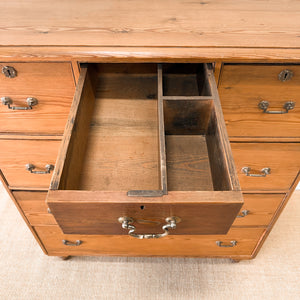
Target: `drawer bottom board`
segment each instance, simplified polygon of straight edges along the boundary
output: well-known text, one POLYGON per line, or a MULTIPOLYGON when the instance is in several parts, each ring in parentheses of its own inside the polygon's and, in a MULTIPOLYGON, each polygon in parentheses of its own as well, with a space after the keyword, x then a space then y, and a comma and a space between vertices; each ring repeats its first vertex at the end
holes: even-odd
POLYGON ((138 240, 129 236, 113 235, 97 235, 93 236, 85 235, 64 235, 58 226, 52 226, 36 226, 34 228, 46 249, 48 255, 59 256, 77 255, 98 256, 103 256, 107 255, 116 256, 172 256, 195 257, 227 257, 243 259, 244 258, 250 258, 258 243, 265 232, 265 228, 232 228, 227 235, 208 235, 197 236, 193 235, 181 236, 170 235, 161 239, 138 240), (72 246, 64 245, 62 240, 66 240, 73 243, 80 239, 81 243, 79 246, 72 246), (232 247, 219 247, 215 241, 220 241, 226 246, 231 246, 231 241, 237 241, 236 245, 232 247))

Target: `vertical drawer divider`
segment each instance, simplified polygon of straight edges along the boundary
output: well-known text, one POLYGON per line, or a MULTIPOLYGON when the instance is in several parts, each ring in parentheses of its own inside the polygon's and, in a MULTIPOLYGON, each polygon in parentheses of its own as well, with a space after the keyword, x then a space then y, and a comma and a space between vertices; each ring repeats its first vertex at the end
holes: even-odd
POLYGON ((164 122, 163 101, 163 82, 162 65, 158 63, 158 125, 159 135, 158 133, 159 140, 159 144, 160 150, 159 148, 160 161, 161 185, 163 193, 165 196, 168 192, 167 191, 167 179, 166 160, 165 135, 164 122))
POLYGON ((162 65, 158 63, 157 67, 158 89, 157 97, 158 97, 157 105, 158 121, 158 134, 159 156, 159 170, 160 186, 160 190, 131 190, 127 192, 127 196, 140 197, 161 197, 168 194, 167 187, 167 174, 166 159, 165 136, 164 123, 163 100, 163 82, 162 65))

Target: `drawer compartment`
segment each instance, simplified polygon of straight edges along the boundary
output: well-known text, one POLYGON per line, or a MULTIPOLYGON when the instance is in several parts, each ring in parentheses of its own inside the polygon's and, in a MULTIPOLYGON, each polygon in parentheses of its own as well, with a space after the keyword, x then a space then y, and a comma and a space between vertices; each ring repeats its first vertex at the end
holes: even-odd
POLYGON ((300 104, 299 100, 300 88, 300 65, 257 65, 253 64, 239 65, 230 65, 224 64, 219 86, 219 90, 226 126, 230 137, 292 137, 299 138, 300 126, 300 104), (287 113, 287 107, 290 108, 287 113))
POLYGON ((243 196, 244 200, 244 204, 239 213, 235 221, 232 226, 268 226, 281 203, 285 199, 286 194, 245 194, 244 192, 243 196))
POLYGON ((65 256, 68 255, 99 255, 136 256, 174 256, 215 257, 229 257, 250 258, 259 241, 265 230, 262 228, 233 228, 225 235, 208 235, 204 236, 196 235, 189 235, 185 236, 175 235, 169 236, 162 239, 142 240, 134 239, 128 236, 120 235, 96 235, 92 236, 86 235, 67 235, 62 233, 61 229, 57 226, 39 226, 34 228, 46 249, 49 255, 65 256))
POLYGON ((8 67, 16 69, 16 77, 12 78, 6 77, 4 73, 0 73, 0 133, 22 133, 55 135, 63 133, 74 94, 75 86, 71 63, 1 63, 1 69, 8 67))
POLYGON ((243 191, 270 191, 287 192, 293 183, 300 169, 300 143, 231 143, 231 146, 241 186, 243 191))
POLYGON ((20 139, 16 140, 8 139, 0 139, 0 167, 2 171, 10 189, 19 188, 49 188, 50 182, 59 148, 60 141, 56 140, 46 140, 20 139))
POLYGON ((45 225, 56 225, 56 222, 52 214, 48 212, 48 207, 46 204, 46 200, 47 192, 33 191, 13 191, 13 195, 25 214, 26 217, 32 226, 45 225))
POLYGON ((163 71, 165 66, 153 64, 127 65, 113 65, 105 64, 82 67, 82 69, 47 200, 49 206, 57 222, 64 232, 70 234, 94 234, 123 235, 129 233, 124 227, 135 226, 139 238, 148 238, 157 236, 148 232, 167 234, 161 227, 170 225, 170 217, 175 217, 176 227, 171 234, 223 234, 228 231, 243 203, 242 197, 223 120, 212 69, 206 65, 202 65, 196 70, 204 70, 196 76, 201 77, 198 87, 198 91, 205 89, 205 96, 174 96, 165 98, 163 91, 163 71), (97 83, 93 89, 93 82, 97 83))

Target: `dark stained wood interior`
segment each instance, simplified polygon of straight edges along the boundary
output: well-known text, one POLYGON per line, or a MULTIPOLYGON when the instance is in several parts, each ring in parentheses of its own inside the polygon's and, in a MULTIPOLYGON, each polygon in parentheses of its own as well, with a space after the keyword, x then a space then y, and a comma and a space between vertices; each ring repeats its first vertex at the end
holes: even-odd
MULTIPOLYGON (((169 191, 214 191, 231 190, 231 185, 221 139, 214 101, 203 64, 165 64, 161 66, 156 64, 95 64, 94 69, 94 75, 91 80, 95 82, 95 100, 91 99, 91 94, 81 95, 81 109, 88 107, 90 117, 86 118, 79 110, 72 110, 79 115, 70 119, 75 119, 74 134, 81 133, 83 143, 72 142, 67 153, 72 153, 73 158, 67 157, 62 174, 67 174, 60 177, 60 189, 70 189, 98 191, 161 191, 165 194, 169 191), (191 75, 195 81, 195 92, 190 93, 191 89, 190 85, 185 83, 190 80, 191 75), (176 83, 168 79, 166 88, 165 73, 167 78, 174 75, 178 77, 176 83), (167 97, 170 81, 174 87, 171 97, 167 97), (76 123, 79 119, 80 125, 81 131, 76 123), (166 174, 162 173, 165 168, 166 174)), ((58 186, 58 182, 53 179, 53 187, 58 186)), ((69 136, 73 141, 71 132, 69 136)))

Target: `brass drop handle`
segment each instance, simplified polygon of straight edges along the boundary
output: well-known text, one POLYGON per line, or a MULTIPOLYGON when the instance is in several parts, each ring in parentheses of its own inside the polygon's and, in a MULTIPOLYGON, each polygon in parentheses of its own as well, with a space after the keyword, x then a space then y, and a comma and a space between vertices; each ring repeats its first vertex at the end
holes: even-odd
POLYGON ((62 240, 62 242, 64 245, 71 246, 78 246, 82 244, 82 241, 81 240, 77 240, 74 242, 73 242, 66 240, 62 240))
POLYGON ((221 247, 230 248, 228 247, 233 247, 237 245, 237 241, 236 240, 232 240, 231 242, 230 240, 230 244, 225 244, 221 241, 216 241, 217 246, 221 247))
POLYGON ((11 105, 13 102, 11 98, 7 97, 3 97, 2 96, 1 101, 3 105, 7 105, 8 109, 15 110, 31 110, 33 106, 37 105, 38 104, 38 100, 37 99, 32 97, 28 97, 26 100, 27 106, 11 106, 11 105))
POLYGON ((295 102, 291 101, 288 101, 284 103, 283 108, 286 110, 280 111, 268 111, 269 103, 268 101, 262 100, 258 105, 259 109, 263 110, 263 113, 272 114, 285 114, 289 112, 289 110, 290 110, 294 109, 295 105, 295 102))
POLYGON ((54 166, 51 164, 47 164, 45 167, 45 171, 34 171, 34 170, 36 167, 32 164, 26 164, 26 170, 30 172, 30 173, 37 174, 48 174, 52 171, 50 170, 54 170, 54 166))
POLYGON ((244 210, 242 211, 241 212, 238 216, 237 214, 237 218, 242 218, 247 216, 250 212, 249 210, 244 210))
POLYGON ((250 173, 251 169, 250 167, 244 167, 243 166, 242 171, 246 176, 253 177, 265 177, 271 173, 271 169, 267 167, 262 169, 261 170, 261 174, 252 174, 250 173))
POLYGON ((140 239, 144 239, 161 238, 167 236, 169 233, 169 229, 176 229, 176 224, 180 222, 180 218, 176 217, 169 217, 164 220, 168 223, 164 225, 163 224, 162 228, 164 232, 162 233, 139 234, 135 233, 136 227, 133 225, 134 221, 132 218, 128 217, 119 217, 118 222, 122 224, 122 228, 125 229, 129 229, 128 234, 132 237, 140 239))
POLYGON ((10 66, 5 66, 3 67, 2 68, 2 73, 6 76, 4 77, 11 78, 15 78, 17 76, 17 72, 16 69, 10 66))

